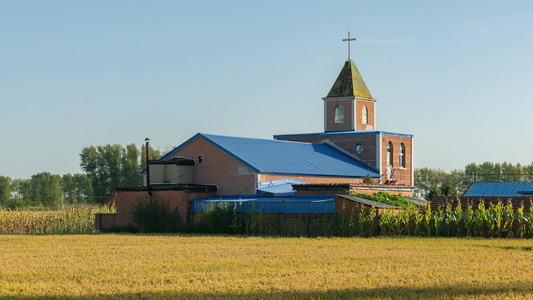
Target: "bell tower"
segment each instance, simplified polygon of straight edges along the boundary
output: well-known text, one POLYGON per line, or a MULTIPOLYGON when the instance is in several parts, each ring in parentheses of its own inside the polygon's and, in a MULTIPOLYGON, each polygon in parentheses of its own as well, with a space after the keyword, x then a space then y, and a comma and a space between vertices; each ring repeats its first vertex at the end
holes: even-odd
POLYGON ((322 98, 324 105, 324 132, 315 133, 275 135, 274 139, 312 143, 325 143, 337 148, 365 163, 370 168, 381 174, 380 185, 391 185, 414 186, 413 149, 413 135, 390 132, 378 131, 376 127, 376 101, 370 93, 359 71, 350 56, 350 42, 355 40, 348 31, 348 38, 342 40, 348 42, 348 58, 326 97, 322 98))
POLYGON ((323 98, 324 102, 324 132, 339 131, 346 131, 365 130, 372 131, 376 130, 376 109, 375 104, 377 100, 372 97, 362 77, 354 63, 351 59, 350 48, 350 42, 355 40, 355 38, 350 38, 350 32, 348 32, 348 39, 342 39, 348 42, 348 58, 327 96, 323 98))

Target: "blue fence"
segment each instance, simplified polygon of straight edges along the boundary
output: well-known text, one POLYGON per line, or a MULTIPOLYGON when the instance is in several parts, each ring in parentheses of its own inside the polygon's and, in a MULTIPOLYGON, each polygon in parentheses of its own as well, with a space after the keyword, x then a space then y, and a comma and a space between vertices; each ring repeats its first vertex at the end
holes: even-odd
POLYGON ((243 198, 227 197, 198 199, 190 200, 191 208, 191 212, 203 212, 207 209, 227 208, 231 210, 235 209, 239 212, 283 213, 332 214, 335 210, 334 196, 308 197, 304 196, 302 197, 265 197, 243 198))

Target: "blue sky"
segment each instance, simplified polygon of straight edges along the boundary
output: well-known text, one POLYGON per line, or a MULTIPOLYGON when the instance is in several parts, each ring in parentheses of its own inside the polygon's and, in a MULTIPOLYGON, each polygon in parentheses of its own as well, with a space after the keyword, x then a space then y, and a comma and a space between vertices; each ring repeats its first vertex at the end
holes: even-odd
POLYGON ((0 175, 24 179, 43 171, 60 174, 81 172, 78 155, 84 147, 93 145, 142 143, 149 136, 156 149, 169 150, 198 132, 270 139, 274 134, 319 132, 323 130, 322 98, 327 94, 347 57, 347 44, 340 41, 347 36, 348 25, 357 42, 352 43, 352 57, 377 103, 377 130, 415 134, 415 167, 461 169, 468 163, 490 161, 532 164, 533 92, 533 1, 265 1, 260 3, 247 1, 1 1, 0 5, 0 98, 1 104, 0 175))

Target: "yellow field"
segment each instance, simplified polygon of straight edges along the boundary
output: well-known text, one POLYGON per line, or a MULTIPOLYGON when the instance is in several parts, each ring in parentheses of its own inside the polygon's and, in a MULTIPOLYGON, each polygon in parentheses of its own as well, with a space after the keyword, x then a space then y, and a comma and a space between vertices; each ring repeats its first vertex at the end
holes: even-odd
POLYGON ((533 240, 428 238, 293 238, 167 236, 101 234, 103 235, 0 235, 0 298, 55 297, 154 298, 361 298, 417 298, 421 299, 440 298, 533 298, 533 240))

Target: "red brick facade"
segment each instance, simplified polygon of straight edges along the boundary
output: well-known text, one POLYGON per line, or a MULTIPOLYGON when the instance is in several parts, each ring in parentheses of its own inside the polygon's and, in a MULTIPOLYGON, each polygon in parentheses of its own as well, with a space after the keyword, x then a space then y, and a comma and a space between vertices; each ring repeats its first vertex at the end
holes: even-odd
POLYGON ((259 174, 258 177, 258 181, 268 181, 287 178, 288 177, 313 184, 336 184, 340 183, 353 184, 358 184, 362 183, 362 179, 360 178, 333 177, 327 177, 307 176, 303 176, 281 175, 259 174))
POLYGON ((326 132, 339 131, 368 130, 372 131, 376 129, 375 120, 375 99, 368 99, 351 96, 352 97, 330 97, 323 98, 324 102, 324 129, 326 132), (336 123, 335 114, 335 108, 342 106, 343 114, 343 122, 339 123, 336 123), (367 110, 366 117, 366 124, 363 119, 363 110, 365 106, 367 110))
POLYGON ((194 183, 201 184, 216 184, 218 187, 218 195, 239 195, 254 194, 256 186, 256 173, 245 165, 203 139, 198 138, 176 153, 173 157, 182 156, 192 158, 197 158, 200 154, 203 158, 202 163, 198 163, 193 167, 194 176, 194 183))
MULTIPOLYGON (((122 229, 127 228, 134 229, 138 229, 137 225, 133 223, 133 215, 134 207, 140 202, 147 204, 149 200, 147 191, 119 191, 115 196, 113 200, 117 212, 114 214, 96 214, 95 229, 98 231, 114 229, 122 229)), ((189 217, 189 200, 193 199, 217 196, 215 192, 199 192, 193 193, 182 190, 162 190, 160 191, 153 191, 152 200, 158 202, 167 212, 176 211, 178 216, 178 221, 182 224, 186 224, 190 222, 189 217)))
POLYGON ((387 181, 387 158, 389 141, 392 145, 392 156, 391 154, 392 162, 393 176, 391 183, 398 185, 407 185, 412 186, 414 185, 413 170, 413 139, 410 137, 395 135, 381 134, 381 174, 385 174, 383 183, 387 181), (403 146, 404 166, 400 166, 400 146, 403 146))

